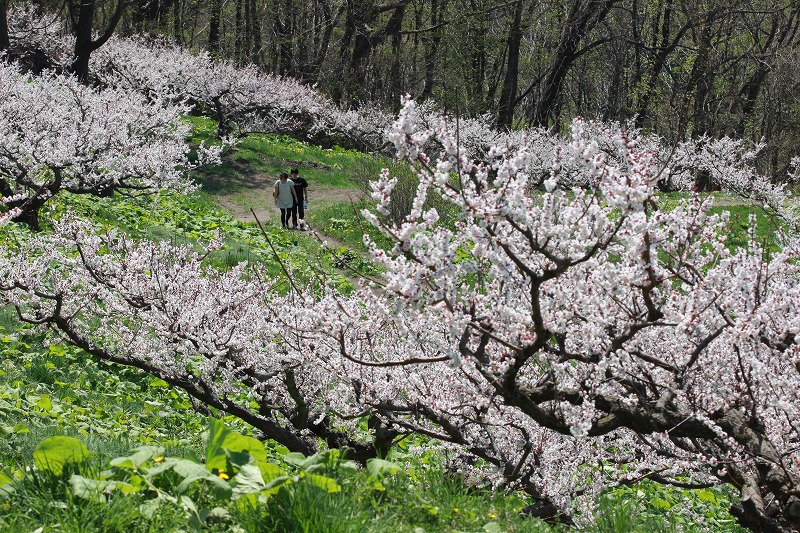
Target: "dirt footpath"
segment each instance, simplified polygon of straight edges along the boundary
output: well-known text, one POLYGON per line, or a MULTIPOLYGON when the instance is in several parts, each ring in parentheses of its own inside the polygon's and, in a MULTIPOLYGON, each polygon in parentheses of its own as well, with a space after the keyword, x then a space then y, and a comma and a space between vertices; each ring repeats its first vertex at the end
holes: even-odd
MULTIPOLYGON (((252 208, 261 221, 279 220, 279 209, 275 207, 272 192, 276 177, 259 174, 251 174, 246 181, 237 182, 238 190, 229 192, 223 190, 213 193, 217 205, 224 211, 240 221, 253 222, 252 208)), ((308 192, 309 202, 309 212, 333 203, 356 201, 364 197, 363 192, 357 189, 329 187, 309 182, 308 192)), ((205 181, 210 189, 215 189, 214 176, 207 176, 205 181)), ((218 178, 220 182, 224 182, 227 178, 218 178)))

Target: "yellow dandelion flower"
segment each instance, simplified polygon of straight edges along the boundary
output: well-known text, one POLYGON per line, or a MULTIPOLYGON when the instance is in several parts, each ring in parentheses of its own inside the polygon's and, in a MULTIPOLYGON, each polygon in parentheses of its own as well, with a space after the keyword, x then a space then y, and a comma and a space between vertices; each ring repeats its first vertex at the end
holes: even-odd
POLYGON ((456 514, 460 513, 459 512, 459 509, 457 508, 453 508, 453 512, 456 514))
POLYGON ((154 459, 154 462, 158 463, 164 461, 164 457, 160 456, 154 459))
POLYGON ((224 480, 228 480, 229 478, 228 473, 227 475, 224 471, 220 471, 218 475, 218 477, 219 477, 224 480))

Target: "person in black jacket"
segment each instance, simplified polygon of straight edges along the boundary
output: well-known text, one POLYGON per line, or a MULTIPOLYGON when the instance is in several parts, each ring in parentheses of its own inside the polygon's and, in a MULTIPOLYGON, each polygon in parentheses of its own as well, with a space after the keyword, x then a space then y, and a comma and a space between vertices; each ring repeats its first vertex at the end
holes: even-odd
POLYGON ((299 176, 299 170, 296 168, 291 168, 291 180, 294 184, 296 200, 292 208, 292 221, 294 225, 294 228, 297 228, 297 219, 300 218, 300 229, 305 231, 306 225, 304 218, 305 212, 308 201, 308 196, 307 192, 308 188, 308 183, 303 177, 299 176))

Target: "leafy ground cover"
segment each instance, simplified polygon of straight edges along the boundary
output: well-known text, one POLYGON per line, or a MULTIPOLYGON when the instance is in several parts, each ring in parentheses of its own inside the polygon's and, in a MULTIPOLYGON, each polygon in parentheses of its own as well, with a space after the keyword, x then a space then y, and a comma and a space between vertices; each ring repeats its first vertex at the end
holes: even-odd
MULTIPOLYGON (((101 368, 89 357, 72 348, 53 343, 43 350, 6 335, 1 408, 6 422, 0 455, 0 525, 7 531, 31 531, 40 527, 71 531, 314 531, 534 531, 567 530, 523 517, 520 513, 530 502, 519 496, 466 487, 462 481, 446 474, 443 457, 434 450, 420 456, 395 449, 388 462, 374 461, 363 468, 343 459, 336 449, 306 458, 248 436, 246 427, 236 431, 219 421, 193 412, 186 399, 152 378, 121 368, 101 368), (61 380, 78 378, 71 386, 61 380), (24 363, 10 368, 21 356, 24 363)), ((691 526, 698 513, 718 531, 736 529, 723 518, 729 498, 719 491, 681 491, 650 483, 610 492, 600 504, 596 531, 667 530, 705 530, 691 526)))
POLYGON ((467 491, 460 480, 447 476, 435 451, 413 457, 398 447, 390 461, 372 460, 364 469, 343 458, 338 450, 327 450, 307 459, 269 441, 262 442, 247 434, 248 429, 230 418, 223 421, 194 412, 185 396, 164 387, 161 381, 120 367, 103 367, 81 351, 58 343, 40 347, 7 333, 3 339, 3 372, 0 376, 0 413, 4 414, 0 450, 0 530, 9 531, 57 530, 62 531, 392 531, 529 531, 550 529, 519 514, 527 500, 482 489, 467 491))
POLYGON ((110 458, 98 457, 78 440, 70 437, 52 437, 43 441, 34 452, 35 471, 20 478, 16 471, 5 474, 18 480, 4 485, 9 527, 24 530, 41 524, 60 527, 62 531, 121 530, 120 516, 108 516, 99 503, 121 513, 135 531, 173 531, 180 529, 198 531, 329 531, 333 532, 384 531, 548 531, 548 525, 519 516, 520 500, 503 498, 489 492, 466 496, 455 480, 444 477, 441 469, 414 470, 414 485, 398 463, 375 459, 364 468, 342 459, 337 450, 327 451, 308 458, 291 454, 273 455, 259 441, 231 432, 213 420, 209 427, 204 458, 166 456, 162 447, 142 446, 125 455, 110 458))
MULTIPOLYGON (((360 469, 333 451, 304 459, 268 443, 257 444, 246 426, 212 411, 198 412, 186 396, 137 371, 101 363, 76 348, 38 334, 24 336, 9 309, 0 313, 0 472, 0 529, 10 531, 56 530, 63 531, 234 531, 529 531, 568 530, 566 526, 550 526, 520 515, 530 502, 521 496, 467 486, 462 480, 445 474, 446 457, 433 450, 418 457, 397 448, 386 462, 360 469), (212 446, 219 434, 232 435, 231 442, 247 442, 250 448, 237 444, 212 446), (51 454, 70 457, 59 471, 51 454)), ((281 270, 264 235, 254 223, 240 221, 217 207, 221 198, 248 194, 247 179, 295 165, 320 171, 316 176, 304 170, 310 181, 345 190, 358 190, 348 175, 363 167, 362 155, 340 150, 329 151, 278 137, 252 136, 241 142, 219 173, 232 173, 230 183, 215 189, 209 175, 202 177, 206 190, 189 196, 163 193, 154 198, 91 198, 63 195, 53 204, 56 219, 70 209, 108 229, 118 229, 135 238, 167 239, 193 244, 224 236, 225 244, 211 263, 219 269, 243 261, 264 264, 273 275, 281 270)), ((727 491, 712 489, 690 491, 646 483, 609 490, 598 503, 596 531, 739 531, 726 513, 731 501, 727 491)), ((329 203, 309 211, 310 224, 334 242, 333 252, 321 247, 313 235, 282 231, 269 221, 264 228, 282 261, 299 277, 311 273, 349 283, 343 271, 371 268, 360 251, 362 233, 370 228, 355 216, 352 202, 330 198, 329 203)), ((729 205, 716 208, 732 211, 731 241, 734 245, 750 228, 749 215, 759 216, 759 237, 771 238, 778 224, 750 205, 729 205)), ((9 246, 26 237, 26 230, 12 224, 3 229, 0 238, 9 246)), ((665 210, 681 195, 662 195, 665 210)), ((203 137, 204 120, 192 119, 203 137)))

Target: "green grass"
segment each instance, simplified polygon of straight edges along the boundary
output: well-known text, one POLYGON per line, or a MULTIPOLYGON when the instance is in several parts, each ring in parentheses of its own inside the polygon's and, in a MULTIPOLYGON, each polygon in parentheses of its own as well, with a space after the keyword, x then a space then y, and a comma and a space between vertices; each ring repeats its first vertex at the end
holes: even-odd
POLYGON ((5 329, 0 334, 0 432, 0 460, 23 460, 42 439, 51 435, 66 434, 82 437, 94 443, 99 450, 108 455, 113 455, 137 445, 157 443, 176 448, 197 447, 198 438, 205 424, 202 416, 184 417, 185 412, 192 412, 192 405, 185 393, 167 387, 164 382, 135 369, 101 362, 72 345, 52 342, 44 346, 42 334, 22 337, 17 331, 5 329))
MULTIPOLYGON (((211 194, 228 194, 251 188, 252 177, 259 174, 276 178, 280 172, 288 172, 292 167, 300 168, 300 174, 316 186, 343 188, 351 188, 357 185, 352 179, 361 167, 360 160, 368 156, 358 152, 337 147, 326 148, 301 142, 286 136, 270 134, 253 134, 240 139, 234 151, 226 155, 222 164, 209 167, 198 176, 204 189, 211 194)), ((215 143, 216 122, 206 118, 189 116, 184 119, 193 127, 191 141, 196 144, 201 142, 215 143)))
POLYGON ((650 481, 643 481, 632 487, 625 486, 605 491, 600 497, 595 515, 596 522, 588 531, 602 533, 637 531, 646 532, 712 531, 717 532, 744 533, 745 529, 737 525, 727 511, 735 499, 732 489, 725 487, 717 487, 689 490, 666 486, 650 481))
POLYGON ((363 218, 360 210, 373 208, 373 203, 363 200, 353 204, 347 203, 334 203, 313 211, 309 211, 308 218, 310 224, 321 232, 341 242, 354 250, 366 251, 366 248, 363 243, 363 234, 367 234, 380 245, 386 246, 390 243, 378 230, 363 218))
POLYGON ((749 217, 756 216, 755 233, 756 239, 772 251, 776 251, 778 247, 777 233, 783 228, 781 222, 758 206, 740 205, 727 206, 713 207, 710 213, 717 214, 727 210, 730 214, 730 220, 727 244, 730 249, 735 249, 745 247, 750 239, 750 234, 752 227, 749 217))
MULTIPOLYGON (((207 510, 218 507, 224 510, 191 527, 188 511, 178 503, 167 502, 152 516, 141 513, 141 496, 109 495, 103 503, 76 498, 65 480, 35 474, 18 483, 14 494, 0 501, 0 531, 141 531, 331 531, 483 532, 568 530, 525 518, 519 512, 531 502, 522 495, 472 487, 444 471, 445 458, 432 451, 422 457, 394 456, 404 470, 385 480, 380 490, 363 470, 333 469, 327 472, 343 489, 333 494, 301 481, 252 506, 216 501, 210 494, 193 492, 189 495, 207 510)), ((97 456, 91 471, 100 472, 109 458, 124 456, 131 448, 145 444, 164 446, 168 455, 201 456, 207 417, 195 412, 187 396, 136 370, 103 363, 76 348, 58 343, 43 346, 43 335, 24 337, 11 309, 0 309, 0 462, 0 470, 26 469, 39 442, 55 434, 79 437, 97 456)), ((61 194, 54 203, 54 217, 62 216, 70 208, 99 227, 118 228, 132 237, 164 240, 196 246, 223 233, 226 245, 212 257, 211 267, 225 268, 243 261, 261 263, 272 275, 282 273, 261 232, 251 223, 238 222, 215 207, 214 195, 252 195, 248 182, 257 173, 272 175, 296 165, 312 183, 333 187, 356 188, 377 163, 358 153, 338 149, 327 150, 278 136, 254 135, 244 139, 223 164, 202 174, 205 191, 190 196, 164 193, 154 198, 94 198, 61 194)), ((732 495, 722 490, 688 491, 645 483, 607 491, 599 501, 597 525, 590 531, 739 531, 727 514, 732 495), (686 508, 695 514, 687 520, 686 508)), ((356 269, 372 275, 379 273, 363 256, 362 234, 366 231, 382 246, 389 245, 376 230, 356 216, 350 203, 313 203, 308 217, 311 225, 342 244, 326 251, 307 235, 283 231, 268 223, 265 227, 281 258, 300 280, 312 275, 328 277, 345 289, 349 284, 341 272, 356 269)), ((755 206, 734 205, 715 209, 732 212, 729 242, 736 247, 745 243, 751 212, 758 216, 757 236, 771 240, 778 225, 755 206)), ((30 234, 24 227, 12 223, 0 230, 0 239, 11 249, 30 234)), ((190 117, 196 141, 210 138, 215 127, 211 120, 190 117)), ((660 197, 665 210, 682 198, 676 194, 660 197)), ((224 421, 242 433, 250 429, 228 416, 224 421)), ((369 207, 369 202, 360 202, 355 208, 369 207)))
MULTIPOLYGON (((145 444, 166 446, 165 455, 180 457, 202 457, 207 417, 194 412, 183 394, 136 370, 100 363, 78 349, 60 344, 42 345, 40 336, 22 338, 13 330, 5 330, 0 345, 0 411, 4 436, 0 441, 0 471, 25 471, 32 463, 34 449, 46 436, 71 435, 85 443, 95 456, 82 474, 94 478, 106 469, 109 459, 127 455, 131 448, 145 444)), ((207 518, 196 531, 290 532, 298 531, 441 532, 506 531, 513 532, 568 531, 564 526, 553 527, 520 514, 530 502, 524 495, 473 487, 445 469, 445 458, 433 449, 419 457, 396 450, 388 457, 402 469, 377 485, 364 470, 340 467, 337 461, 313 473, 332 477, 341 487, 341 492, 329 493, 301 480, 254 506, 218 499, 200 488, 187 494, 199 508, 226 510, 217 518, 207 518)), ((180 531, 191 518, 179 502, 162 501, 159 512, 149 516, 139 514, 143 495, 109 494, 102 504, 75 497, 66 477, 57 479, 35 470, 6 498, 0 497, 0 531, 32 531, 40 527, 65 531, 120 531, 123 524, 129 524, 129 531, 180 531)), ((718 531, 739 531, 724 512, 730 504, 730 494, 716 490, 687 491, 646 483, 607 492, 600 502, 599 523, 591 531, 704 531, 685 518, 683 511, 689 508, 718 531)), ((293 466, 280 458, 286 449, 270 447, 272 460, 285 469, 293 466)), ((249 430, 245 425, 227 416, 225 422, 243 433, 249 430)), ((11 322, 7 310, 0 314, 0 322, 11 322)))
MULTIPOLYGON (((712 207, 710 211, 713 214, 720 214, 725 211, 730 212, 729 232, 727 238, 727 244, 730 249, 742 248, 749 242, 751 227, 750 216, 756 216, 755 235, 759 242, 764 243, 773 251, 777 249, 778 243, 776 236, 779 230, 783 227, 780 221, 759 206, 746 203, 737 197, 718 193, 712 193, 716 200, 725 204, 712 207)), ((677 206, 678 202, 688 197, 688 193, 661 193, 659 197, 659 207, 668 211, 677 206)))
POLYGON ((126 533, 173 532, 181 530, 187 521, 178 508, 167 508, 149 517, 143 516, 139 509, 140 497, 112 498, 107 501, 89 501, 74 497, 61 480, 52 479, 48 476, 40 473, 20 483, 13 495, 0 505, 0 527, 4 531, 57 531, 67 533, 103 532, 114 533, 126 533))
MULTIPOLYGON (((218 208, 209 194, 198 192, 188 195, 162 191, 157 197, 128 198, 119 196, 101 198, 61 193, 54 201, 52 216, 57 220, 70 210, 81 217, 92 221, 95 227, 107 229, 115 228, 135 239, 165 240, 177 245, 188 245, 200 250, 202 245, 223 236, 224 246, 210 255, 209 266, 217 268, 228 268, 241 262, 256 263, 265 268, 268 275, 282 277, 284 272, 267 240, 271 241, 283 263, 298 280, 306 281, 312 277, 332 279, 344 288, 349 284, 336 267, 336 259, 307 233, 282 231, 274 222, 264 222, 266 237, 254 222, 239 222, 218 208)), ((0 228, 0 240, 13 246, 25 239, 29 232, 16 223, 0 228)), ((287 290, 289 285, 284 283, 283 290, 287 290)))

